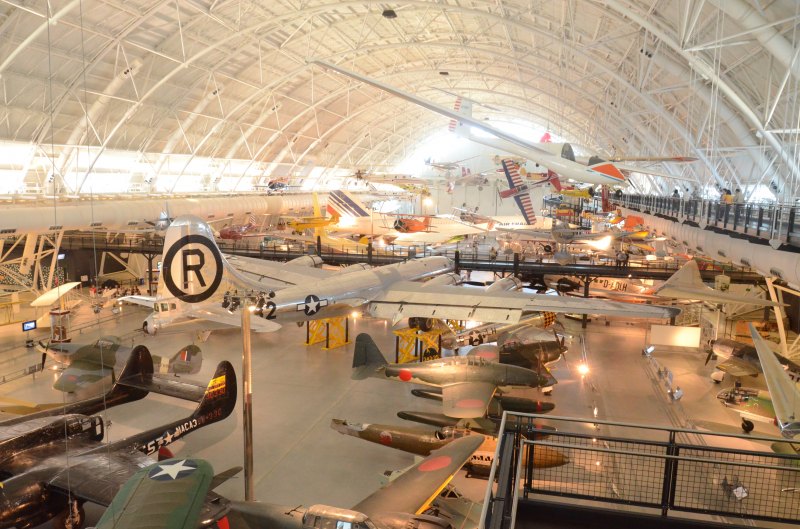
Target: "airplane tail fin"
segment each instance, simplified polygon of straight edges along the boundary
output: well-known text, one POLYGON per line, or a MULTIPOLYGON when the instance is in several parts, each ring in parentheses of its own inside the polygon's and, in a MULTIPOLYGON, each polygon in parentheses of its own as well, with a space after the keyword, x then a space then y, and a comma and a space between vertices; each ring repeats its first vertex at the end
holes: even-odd
POLYGON ((684 265, 668 279, 665 282, 662 288, 671 287, 675 287, 699 289, 705 288, 696 260, 690 260, 684 265))
POLYGON ((336 190, 329 194, 327 208, 329 213, 338 217, 346 216, 353 217, 370 217, 370 212, 359 200, 346 191, 336 190))
POLYGON ((237 399, 237 385, 235 372, 233 366, 227 361, 221 361, 207 386, 204 394, 197 408, 191 417, 194 419, 215 422, 228 416, 234 409, 237 399))
POLYGON ((144 388, 145 382, 151 380, 154 371, 154 367, 152 357, 148 349, 144 345, 139 345, 132 350, 128 360, 119 376, 115 381, 111 389, 106 395, 106 402, 120 403, 134 401, 144 398, 150 392, 144 388))
POLYGON ((177 353, 167 360, 164 358, 161 359, 161 363, 158 367, 159 373, 188 374, 196 374, 202 366, 202 352, 200 348, 192 343, 180 349, 177 353))
POLYGON ((234 290, 244 290, 248 288, 246 280, 231 266, 222 254, 214 238, 214 232, 207 224, 197 217, 187 215, 176 218, 166 232, 162 257, 162 266, 157 289, 157 299, 168 302, 157 303, 156 312, 165 310, 170 311, 188 304, 200 303, 209 300, 222 302, 224 292, 234 290))
POLYGON ((547 178, 553 188, 557 191, 561 191, 563 188, 557 173, 548 170, 547 178))
POLYGON ((370 335, 361 332, 356 339, 352 366, 354 370, 352 379, 363 379, 370 375, 371 373, 387 364, 386 360, 370 335))
MULTIPOLYGON (((458 97, 455 102, 454 106, 454 110, 458 113, 466 117, 471 118, 472 116, 472 101, 458 97)), ((459 136, 465 137, 469 137, 469 126, 459 120, 450 119, 449 130, 459 136)))

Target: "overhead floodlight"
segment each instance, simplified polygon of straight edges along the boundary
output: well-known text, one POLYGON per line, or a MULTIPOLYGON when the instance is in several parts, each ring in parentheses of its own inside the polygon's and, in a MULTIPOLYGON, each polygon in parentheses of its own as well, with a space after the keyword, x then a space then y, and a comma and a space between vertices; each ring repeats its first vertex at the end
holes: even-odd
POLYGON ((449 76, 449 72, 447 71, 439 71, 439 75, 444 76, 449 76))
POLYGON ((382 17, 389 19, 393 19, 397 18, 397 13, 392 9, 384 9, 382 13, 382 17))

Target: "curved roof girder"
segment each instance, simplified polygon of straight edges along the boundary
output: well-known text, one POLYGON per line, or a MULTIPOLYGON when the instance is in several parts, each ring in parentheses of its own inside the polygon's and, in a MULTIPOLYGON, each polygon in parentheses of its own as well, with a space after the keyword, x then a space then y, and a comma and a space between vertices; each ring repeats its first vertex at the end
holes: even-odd
MULTIPOLYGON (((792 157, 791 153, 786 152, 780 140, 772 133, 766 130, 754 112, 727 82, 722 79, 712 66, 699 59, 697 55, 687 51, 660 27, 655 24, 651 19, 639 15, 626 8, 619 0, 603 0, 603 3, 623 16, 630 19, 654 35, 676 53, 686 60, 687 64, 700 75, 715 85, 726 95, 727 99, 750 124, 760 133, 779 155, 791 172, 796 175, 800 175, 800 167, 792 157)), ((776 176, 785 185, 788 180, 776 171, 776 176)))
MULTIPOLYGON (((703 150, 698 147, 684 125, 679 122, 676 117, 668 112, 652 98, 631 85, 629 81, 618 73, 602 63, 595 63, 603 72, 613 78, 622 86, 626 87, 630 92, 644 102, 653 113, 658 115, 677 132, 684 138, 688 145, 690 145, 695 154, 706 166, 720 185, 724 185, 724 181, 717 172, 703 150)), ((353 54, 360 55, 364 48, 357 50, 350 50, 329 57, 325 57, 326 61, 332 58, 343 58, 343 56, 353 54)), ((462 46, 451 44, 437 44, 437 46, 443 46, 447 48, 463 48, 462 46)), ((491 50, 480 50, 491 54, 491 50)), ((391 45, 392 49, 400 45, 391 45)), ((498 53, 499 56, 504 56, 498 53)))
POLYGON ((792 77, 800 80, 800 61, 796 61, 799 49, 794 49, 778 30, 756 10, 742 0, 709 0, 712 4, 735 20, 745 31, 750 32, 767 51, 779 62, 785 67, 792 77))

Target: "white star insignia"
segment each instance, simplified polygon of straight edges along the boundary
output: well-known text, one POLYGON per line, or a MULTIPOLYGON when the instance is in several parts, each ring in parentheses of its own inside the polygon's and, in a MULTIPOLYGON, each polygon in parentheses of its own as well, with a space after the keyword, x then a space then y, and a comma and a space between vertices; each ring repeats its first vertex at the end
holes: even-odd
POLYGON ((173 434, 166 432, 164 436, 164 443, 166 444, 170 444, 173 440, 173 434))
POLYGON ((179 473, 185 471, 192 471, 196 469, 194 467, 183 465, 187 460, 183 460, 172 464, 166 465, 160 465, 160 472, 157 473, 150 476, 152 478, 156 478, 162 476, 169 476, 172 480, 177 479, 179 473))

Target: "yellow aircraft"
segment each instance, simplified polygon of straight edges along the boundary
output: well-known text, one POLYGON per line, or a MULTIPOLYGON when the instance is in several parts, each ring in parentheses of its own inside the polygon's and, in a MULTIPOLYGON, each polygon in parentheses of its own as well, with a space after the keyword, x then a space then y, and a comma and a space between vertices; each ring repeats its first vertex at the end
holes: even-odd
POLYGON ((338 223, 340 217, 331 211, 331 216, 327 216, 323 215, 319 207, 317 195, 314 193, 314 215, 310 216, 294 217, 284 217, 284 222, 285 226, 292 228, 295 233, 301 234, 308 229, 317 229, 324 228, 332 224, 338 223))

